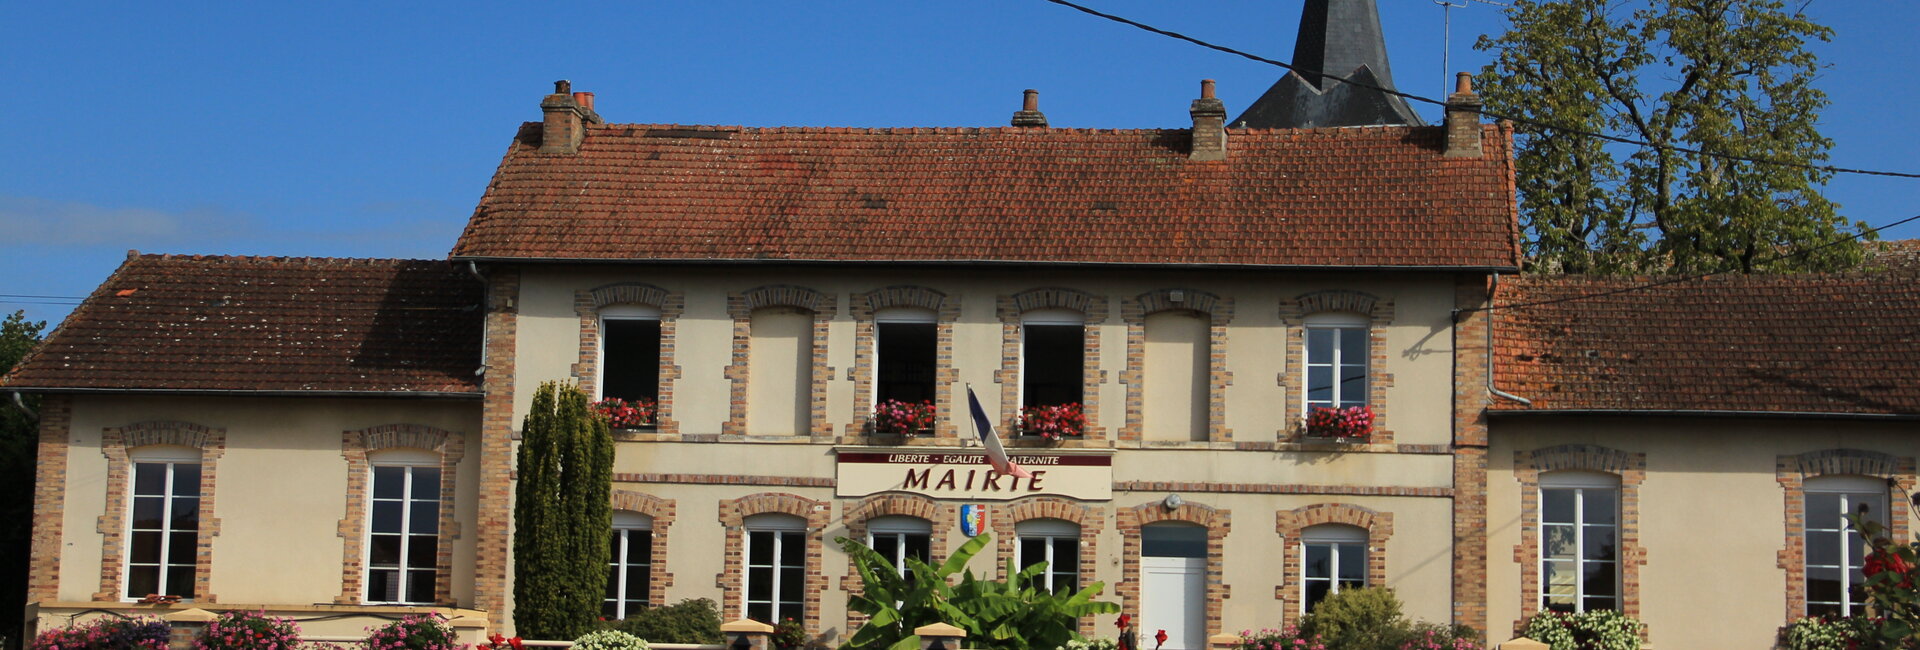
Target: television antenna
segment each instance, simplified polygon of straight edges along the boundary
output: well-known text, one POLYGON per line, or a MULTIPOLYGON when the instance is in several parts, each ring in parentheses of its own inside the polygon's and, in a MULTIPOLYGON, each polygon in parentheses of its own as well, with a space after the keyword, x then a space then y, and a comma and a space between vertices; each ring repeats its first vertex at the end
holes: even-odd
POLYGON ((1510 4, 1493 0, 1460 0, 1456 3, 1448 0, 1430 0, 1435 4, 1443 8, 1444 17, 1443 22, 1443 50, 1442 63, 1443 71, 1439 78, 1446 80, 1444 93, 1451 93, 1453 89, 1451 80, 1454 72, 1450 65, 1450 33, 1451 13, 1452 9, 1468 7, 1471 2, 1510 8, 1510 4))

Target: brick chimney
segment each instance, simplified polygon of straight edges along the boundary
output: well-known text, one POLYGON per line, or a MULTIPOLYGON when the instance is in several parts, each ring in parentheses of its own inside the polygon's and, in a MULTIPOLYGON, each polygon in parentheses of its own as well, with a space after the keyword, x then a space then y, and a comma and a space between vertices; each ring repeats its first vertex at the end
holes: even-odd
POLYGON ((1044 128, 1048 126, 1047 118, 1037 109, 1037 99, 1038 91, 1034 89, 1026 89, 1024 93, 1023 108, 1013 114, 1011 125, 1017 127, 1029 127, 1044 128))
POLYGON ((1448 97, 1444 121, 1445 135, 1445 156, 1451 158, 1478 158, 1483 155, 1482 148, 1483 129, 1478 111, 1483 105, 1478 95, 1473 92, 1470 73, 1460 71, 1457 75, 1455 92, 1448 97))
POLYGON ((1201 161, 1226 160, 1227 148, 1225 122, 1226 114, 1223 102, 1215 97, 1215 80, 1205 78, 1201 85, 1201 97, 1191 102, 1190 112, 1193 122, 1191 141, 1190 160, 1201 161))
POLYGON ((569 80, 555 81, 555 92, 545 97, 541 103, 543 114, 542 137, 539 153, 575 154, 584 136, 586 124, 599 124, 603 121, 593 109, 593 94, 585 92, 572 92, 569 80))

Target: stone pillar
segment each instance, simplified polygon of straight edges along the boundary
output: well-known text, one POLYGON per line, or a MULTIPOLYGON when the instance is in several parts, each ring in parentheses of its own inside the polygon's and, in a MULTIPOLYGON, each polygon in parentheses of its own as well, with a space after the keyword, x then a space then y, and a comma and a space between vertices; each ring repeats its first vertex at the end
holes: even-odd
POLYGON ((934 623, 916 628, 913 633, 920 638, 920 650, 960 650, 960 645, 966 635, 965 630, 945 623, 934 623))
POLYGON ((486 642, 486 635, 491 622, 485 617, 461 616, 447 620, 446 625, 454 631, 458 643, 465 646, 477 647, 486 642))
POLYGON ((1498 645, 1499 650, 1549 650, 1550 646, 1548 644, 1525 637, 1520 637, 1502 643, 1498 645))
POLYGON ((1237 635, 1227 634, 1218 634, 1208 637, 1207 643, 1210 650, 1232 650, 1243 643, 1243 639, 1237 635))
POLYGON ((771 636, 775 628, 771 625, 753 620, 743 619, 723 624, 721 630, 726 640, 728 650, 773 650, 771 643, 771 636))
POLYGON ((169 643, 170 650, 192 650, 196 642, 204 635, 209 623, 217 619, 217 615, 199 608, 194 608, 165 614, 162 618, 171 628, 169 643))

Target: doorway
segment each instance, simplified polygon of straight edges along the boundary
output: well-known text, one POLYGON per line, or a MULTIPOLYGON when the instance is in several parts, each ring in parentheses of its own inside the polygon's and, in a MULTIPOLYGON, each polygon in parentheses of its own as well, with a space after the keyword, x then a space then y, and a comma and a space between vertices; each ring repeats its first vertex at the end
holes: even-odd
POLYGON ((1142 528, 1140 648, 1154 648, 1154 634, 1164 629, 1168 638, 1161 650, 1205 650, 1208 633, 1205 616, 1206 599, 1207 533, 1205 528, 1192 524, 1162 523, 1142 528))

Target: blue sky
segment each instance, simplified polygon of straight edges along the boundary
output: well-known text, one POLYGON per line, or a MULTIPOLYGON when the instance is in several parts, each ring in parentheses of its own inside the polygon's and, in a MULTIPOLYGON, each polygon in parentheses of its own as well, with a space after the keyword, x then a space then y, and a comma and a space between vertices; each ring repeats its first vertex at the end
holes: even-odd
MULTIPOLYGON (((174 253, 444 258, 520 122, 539 118, 538 102, 557 78, 596 94, 598 109, 611 122, 831 126, 985 126, 1005 124, 1026 87, 1041 90, 1041 107, 1055 127, 1182 128, 1200 78, 1218 78, 1221 97, 1235 115, 1278 77, 1281 70, 1097 19, 1041 0, 768 2, 705 0, 700 2, 442 3, 12 3, 0 31, 1 120, 10 127, 0 159, 0 293, 80 297, 101 282, 132 250, 174 253)), ((1913 119, 1920 84, 1913 34, 1920 34, 1920 2, 1817 0, 1806 11, 1837 32, 1834 42, 1815 46, 1827 68, 1820 85, 1834 100, 1822 119, 1836 165, 1920 171, 1920 120, 1913 119)), ((1255 2, 1084 0, 1096 8, 1282 60, 1290 56, 1300 0, 1255 2)), ((1451 84, 1441 65, 1443 10, 1431 0, 1379 0, 1396 81, 1404 91, 1440 96, 1451 84)), ((1882 224, 1920 213, 1920 181, 1841 177, 1827 189, 1849 218, 1882 224)), ((1469 6, 1452 10, 1451 68, 1477 71, 1486 58, 1470 48, 1475 36, 1505 28, 1498 6, 1462 0, 1469 6)), ((59 321, 72 307, 0 296, 0 310, 26 309, 30 318, 59 321)), ((1920 225, 1908 225, 1887 236, 1920 238, 1920 225)))

